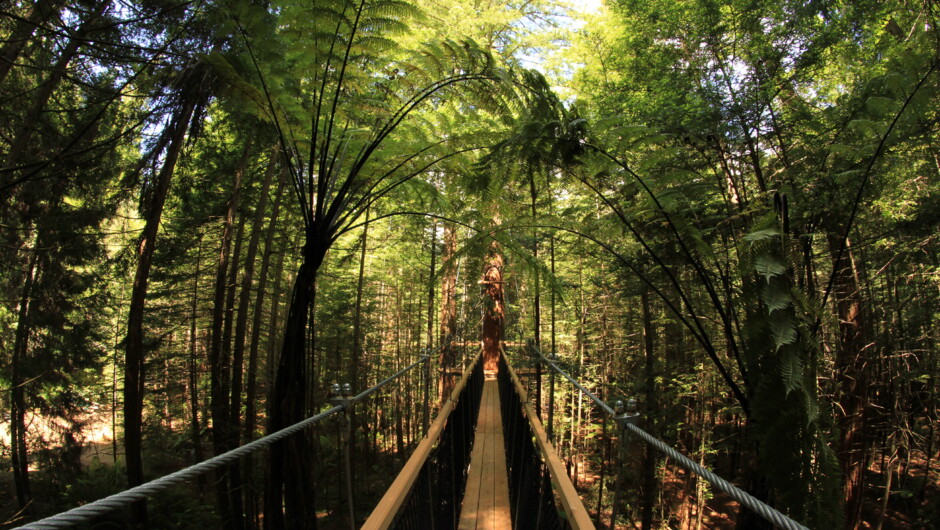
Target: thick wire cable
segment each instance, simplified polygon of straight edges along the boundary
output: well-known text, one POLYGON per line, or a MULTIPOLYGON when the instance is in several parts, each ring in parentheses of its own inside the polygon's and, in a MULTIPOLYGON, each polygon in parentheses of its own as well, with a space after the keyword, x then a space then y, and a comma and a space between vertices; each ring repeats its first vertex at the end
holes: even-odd
MULTIPOLYGON (((234 449, 178 471, 146 483, 76 508, 18 527, 20 529, 48 529, 69 528, 89 521, 137 501, 143 500, 177 484, 191 480, 204 473, 217 469, 293 435, 318 422, 344 409, 344 405, 338 405, 292 425, 234 449)), ((362 400, 415 367, 429 360, 430 355, 423 355, 420 359, 365 391, 349 399, 351 404, 362 400)))
MULTIPOLYGON (((631 422, 623 422, 624 427, 652 447, 667 455, 684 468, 704 479, 720 490, 726 493, 742 505, 750 509, 768 521, 781 528, 788 530, 809 530, 807 526, 802 525, 707 469, 701 466, 662 441, 656 438, 631 422)), ((535 347, 534 350, 541 359, 609 414, 616 419, 617 415, 615 410, 588 390, 535 347)))
POLYGON ((122 507, 154 495, 174 485, 191 480, 202 474, 224 466, 297 433, 310 426, 342 410, 342 406, 336 406, 286 428, 194 465, 130 489, 44 519, 19 527, 21 529, 46 529, 67 528, 84 523, 122 507))

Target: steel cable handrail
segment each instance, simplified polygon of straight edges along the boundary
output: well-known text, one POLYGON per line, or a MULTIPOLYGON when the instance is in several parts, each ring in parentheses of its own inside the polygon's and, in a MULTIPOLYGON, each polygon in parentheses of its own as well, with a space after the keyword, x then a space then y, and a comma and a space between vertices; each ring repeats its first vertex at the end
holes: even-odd
MULTIPOLYGON (((314 424, 346 408, 342 403, 285 428, 199 463, 135 487, 49 517, 18 527, 20 529, 46 529, 69 528, 86 522, 137 501, 143 500, 172 486, 195 478, 202 474, 224 466, 297 433, 314 424)), ((350 405, 362 400, 415 367, 429 360, 431 355, 424 355, 418 360, 377 384, 344 402, 350 405)))
MULTIPOLYGON (((676 461, 679 465, 701 477, 765 519, 779 527, 788 530, 809 530, 807 527, 795 521, 764 502, 758 499, 687 457, 661 440, 653 436, 631 422, 622 422, 623 427, 637 436, 646 443, 676 461)), ((563 370, 552 360, 546 357, 535 344, 531 344, 532 349, 542 361, 546 363, 614 418, 619 417, 614 409, 596 396, 563 370)))

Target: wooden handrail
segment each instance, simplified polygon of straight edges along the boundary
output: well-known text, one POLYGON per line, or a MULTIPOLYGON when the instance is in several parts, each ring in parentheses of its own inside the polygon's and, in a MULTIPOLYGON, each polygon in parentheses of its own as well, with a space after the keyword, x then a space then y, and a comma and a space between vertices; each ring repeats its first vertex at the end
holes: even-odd
POLYGON ((532 406, 527 400, 527 393, 505 356, 505 352, 502 352, 508 372, 523 405, 523 409, 552 478, 566 514, 568 521, 574 530, 594 529, 595 527, 581 499, 567 473, 565 465, 558 456, 532 406))
POLYGON ((383 530, 390 527, 412 488, 426 460, 441 434, 447 421, 471 375, 474 368, 482 356, 482 349, 463 373, 461 378, 428 430, 427 434, 420 442, 394 481, 361 528, 365 530, 383 530))

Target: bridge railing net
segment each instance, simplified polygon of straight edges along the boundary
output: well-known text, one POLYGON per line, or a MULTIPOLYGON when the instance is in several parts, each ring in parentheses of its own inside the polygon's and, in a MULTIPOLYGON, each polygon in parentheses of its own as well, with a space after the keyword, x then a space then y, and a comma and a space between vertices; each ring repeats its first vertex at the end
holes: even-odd
POLYGON ((534 441, 535 437, 528 419, 523 411, 523 403, 516 389, 504 356, 500 356, 499 372, 497 376, 501 401, 501 411, 507 455, 507 469, 509 477, 510 504, 514 528, 564 529, 568 527, 565 520, 560 517, 561 508, 556 506, 549 468, 542 459, 534 441))
POLYGON ((483 365, 478 356, 464 386, 456 388, 457 400, 448 416, 438 420, 446 422, 440 432, 436 445, 424 461, 417 476, 393 520, 390 528, 413 529, 456 529, 459 523, 461 504, 464 494, 475 430, 475 423, 479 410, 484 380, 483 365))

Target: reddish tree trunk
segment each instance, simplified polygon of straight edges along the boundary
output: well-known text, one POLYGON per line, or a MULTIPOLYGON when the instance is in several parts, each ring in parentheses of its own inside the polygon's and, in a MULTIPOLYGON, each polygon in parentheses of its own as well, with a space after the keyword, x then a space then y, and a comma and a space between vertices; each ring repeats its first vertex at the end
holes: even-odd
POLYGON ((503 262, 497 243, 492 242, 485 265, 481 282, 487 301, 487 306, 483 321, 483 353, 484 371, 495 374, 498 370, 500 343, 502 339, 505 312, 502 274, 503 262))
MULTIPOLYGON (((856 265, 849 241, 846 240, 846 249, 840 262, 834 262, 835 274, 833 293, 839 320, 839 341, 835 363, 835 377, 839 389, 837 414, 840 436, 837 452, 844 480, 845 528, 853 529, 859 526, 864 492, 864 473, 867 466, 868 452, 868 441, 865 435, 866 414, 865 409, 868 399, 868 356, 866 350, 866 326, 856 265)), ((830 232, 828 239, 829 248, 834 260, 838 256, 841 239, 830 232)))

